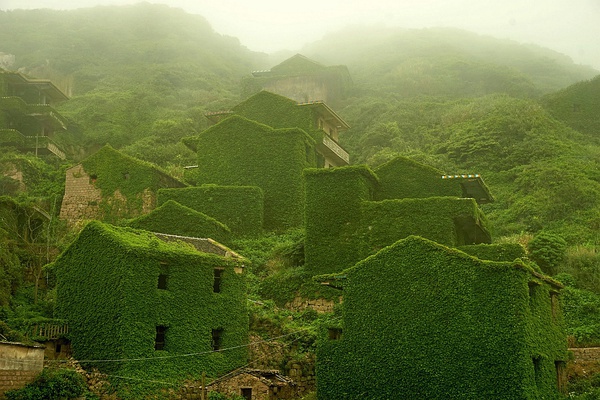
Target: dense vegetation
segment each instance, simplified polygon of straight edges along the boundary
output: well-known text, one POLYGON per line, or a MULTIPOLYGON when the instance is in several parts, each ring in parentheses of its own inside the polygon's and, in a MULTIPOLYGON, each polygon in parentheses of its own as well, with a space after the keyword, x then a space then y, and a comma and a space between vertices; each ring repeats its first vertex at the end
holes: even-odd
MULTIPOLYGON (((581 345, 600 345, 600 144, 598 140, 598 71, 573 64, 566 56, 541 48, 448 29, 405 30, 369 30, 356 28, 330 35, 304 49, 302 53, 327 65, 347 65, 355 85, 335 109, 353 127, 340 138, 355 164, 365 163, 374 169, 400 154, 432 166, 446 173, 481 173, 497 201, 481 206, 491 225, 492 235, 498 242, 531 245, 528 255, 566 285, 563 300, 568 333, 581 345)), ((108 144, 130 155, 152 162, 183 180, 183 166, 197 163, 197 155, 180 141, 183 137, 195 136, 209 127, 203 113, 231 108, 242 100, 240 80, 252 70, 273 66, 265 54, 254 53, 241 46, 237 39, 216 34, 204 19, 176 9, 144 3, 135 6, 94 8, 69 11, 32 10, 0 11, 0 51, 16 55, 13 68, 36 78, 48 78, 72 97, 57 108, 69 121, 69 130, 55 139, 68 152, 69 161, 43 160, 1 148, 0 172, 7 172, 17 163, 24 172, 25 189, 13 178, 0 177, 0 207, 0 319, 6 323, 5 337, 16 337, 37 322, 53 316, 54 276, 42 266, 55 257, 74 237, 57 219, 66 167, 108 144)), ((251 306, 251 328, 264 337, 293 334, 281 340, 294 349, 286 357, 302 358, 313 350, 317 327, 323 320, 315 315, 280 311, 277 307, 291 301, 291 291, 310 275, 304 268, 303 231, 293 230, 281 235, 270 234, 234 241, 233 248, 252 260, 249 276, 251 306)), ((251 226, 242 226, 240 221, 219 219, 231 229, 258 235, 263 221, 255 206, 264 200, 256 188, 247 188, 240 198, 252 199, 247 208, 251 226)), ((191 203, 202 203, 203 208, 220 208, 214 200, 233 188, 207 185, 199 191, 207 195, 180 203, 198 211, 191 203)), ((173 199, 168 190, 158 196, 161 204, 173 199)), ((581 392, 598 390, 594 383, 581 392)))

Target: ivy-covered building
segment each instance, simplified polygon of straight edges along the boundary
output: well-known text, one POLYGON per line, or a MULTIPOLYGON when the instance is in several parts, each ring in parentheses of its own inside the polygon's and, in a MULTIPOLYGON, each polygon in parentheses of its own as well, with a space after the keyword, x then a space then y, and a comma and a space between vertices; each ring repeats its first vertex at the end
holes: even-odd
POLYGON ((477 204, 494 201, 480 175, 446 175, 436 169, 403 157, 398 157, 373 170, 365 166, 352 166, 329 169, 310 169, 305 171, 306 200, 305 213, 306 240, 305 245, 306 268, 314 275, 340 271, 347 268, 384 247, 410 235, 418 235, 451 247, 492 242, 486 223, 486 219, 477 204))
POLYGON ((231 111, 213 113, 207 116, 216 124, 196 136, 187 138, 183 141, 198 154, 198 166, 193 179, 200 185, 212 184, 224 186, 250 186, 260 188, 264 194, 264 228, 268 230, 282 230, 303 225, 304 189, 303 170, 307 168, 340 166, 349 164, 349 154, 337 143, 340 132, 349 127, 332 109, 322 102, 299 104, 292 100, 273 93, 262 91, 234 107, 231 111))
POLYGON ((248 318, 243 260, 230 252, 223 253, 220 246, 216 252, 230 257, 198 251, 194 246, 145 231, 116 227, 92 220, 51 266, 56 276, 56 314, 68 322, 73 355, 80 360, 86 360, 103 370, 133 378, 156 379, 163 378, 186 379, 199 378, 204 371, 210 376, 216 376, 245 364, 248 333, 248 318), (111 362, 93 362, 93 360, 114 360, 111 362))
POLYGON ((319 399, 472 399, 558 399, 564 386, 564 370, 567 357, 565 334, 557 298, 561 285, 520 261, 485 261, 462 252, 420 237, 411 236, 394 243, 342 272, 316 277, 319 281, 343 289, 342 319, 339 325, 324 332, 317 348, 317 393, 319 399))
POLYGON ((334 104, 343 98, 352 84, 351 78, 347 67, 342 65, 336 66, 326 66, 297 53, 269 70, 255 71, 242 81, 243 94, 249 96, 261 90, 266 90, 292 99, 299 103, 305 103, 315 101, 323 101, 329 104, 334 104))
POLYGON ((169 200, 153 210, 128 222, 127 226, 157 233, 162 233, 172 235, 200 238, 210 238, 221 243, 228 244, 231 239, 231 231, 227 226, 213 218, 203 213, 180 204, 173 200, 169 200))
POLYGON ((156 205, 157 191, 161 188, 186 187, 187 185, 166 173, 153 164, 128 156, 107 145, 66 171, 65 190, 60 213, 60 218, 71 224, 84 220, 99 219, 110 222, 117 221, 123 218, 132 218, 151 211, 156 205))
POLYGON ((62 159, 66 158, 65 154, 53 140, 58 132, 66 130, 66 120, 57 112, 53 106, 68 99, 66 95, 48 80, 32 79, 18 72, 11 72, 0 69, 0 147, 10 147, 22 152, 29 152, 37 155, 53 155, 62 159))

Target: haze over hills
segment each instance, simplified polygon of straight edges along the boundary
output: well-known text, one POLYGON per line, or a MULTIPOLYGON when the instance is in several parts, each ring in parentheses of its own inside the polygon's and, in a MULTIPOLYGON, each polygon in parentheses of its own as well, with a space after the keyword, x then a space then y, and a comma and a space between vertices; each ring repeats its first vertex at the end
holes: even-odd
MULTIPOLYGON (((337 110, 353 127, 339 139, 350 152, 354 163, 378 164, 400 153, 425 161, 448 172, 485 172, 500 200, 488 214, 498 220, 497 233, 508 235, 517 231, 534 231, 553 226, 574 239, 596 237, 591 219, 600 207, 593 193, 600 192, 595 171, 598 151, 574 129, 595 129, 591 121, 584 127, 568 112, 561 112, 573 106, 552 101, 555 92, 595 77, 599 71, 573 63, 568 57, 548 49, 451 29, 382 29, 355 27, 332 34, 303 48, 303 54, 327 65, 347 65, 354 84, 337 110), (534 192, 531 188, 548 182, 548 169, 556 169, 559 161, 566 174, 572 170, 571 192, 580 190, 586 193, 572 199, 566 191, 560 214, 554 211, 555 204, 544 190, 534 192), (551 115, 536 101, 543 95, 551 115)), ((252 71, 272 67, 278 58, 247 50, 238 39, 217 34, 204 18, 165 6, 145 3, 132 6, 108 6, 68 11, 37 10, 0 12, 0 52, 15 54, 13 69, 52 80, 72 93, 72 98, 58 110, 70 119, 70 129, 61 142, 76 161, 107 143, 132 155, 174 170, 194 163, 195 155, 178 140, 204 130, 208 125, 203 113, 230 108, 241 100, 241 79, 252 71)), ((592 121, 597 105, 591 100, 580 106, 592 121)), ((568 186, 556 183, 561 190, 568 186)))
MULTIPOLYGON (((333 110, 351 127, 340 134, 339 143, 350 155, 350 164, 365 164, 374 168, 400 155, 436 168, 444 174, 480 174, 496 201, 478 206, 495 242, 525 245, 542 237, 539 260, 553 261, 551 274, 568 286, 563 290, 568 333, 584 345, 600 345, 600 121, 600 71, 573 63, 568 57, 551 50, 453 29, 389 29, 353 27, 329 35, 303 48, 300 53, 318 63, 295 56, 309 70, 349 70, 352 86, 344 76, 333 110), (547 249, 543 239, 551 238, 547 249)), ((57 129, 52 140, 67 152, 67 160, 22 153, 13 142, 0 142, 0 212, 26 219, 28 211, 46 213, 48 222, 33 241, 19 236, 19 220, 11 230, 0 225, 0 334, 5 320, 20 329, 42 318, 51 318, 56 297, 51 274, 46 289, 36 284, 44 280, 44 263, 51 262, 77 233, 56 222, 65 188, 65 171, 107 144, 125 154, 159 165, 161 176, 171 175, 180 180, 190 177, 184 167, 201 165, 198 154, 182 143, 182 138, 196 137, 209 126, 206 112, 230 110, 251 94, 244 90, 252 71, 269 69, 296 53, 257 54, 241 45, 239 39, 218 34, 203 17, 165 6, 144 3, 133 6, 106 6, 68 11, 36 10, 0 11, 0 66, 36 78, 47 78, 70 95, 70 99, 49 109, 67 118, 68 130, 57 129), (23 168, 23 182, 13 179, 15 164, 23 168)), ((315 331, 324 328, 316 311, 293 313, 283 310, 307 276, 304 269, 306 229, 296 227, 285 232, 278 231, 232 243, 232 249, 250 260, 247 267, 251 328, 261 337, 286 337, 267 367, 276 368, 304 357, 314 360, 315 331)), ((226 127, 217 140, 227 154, 244 139, 266 126, 240 116, 224 121, 240 125, 234 136, 226 127)), ((289 156, 268 136, 261 148, 266 156, 241 158, 259 164, 277 154, 285 168, 268 167, 272 171, 287 171, 289 156)), ((273 112, 269 102, 259 102, 252 111, 284 120, 281 127, 288 128, 289 114, 273 112)), ((218 163, 204 153, 204 165, 221 169, 230 162, 218 163)), ((119 182, 132 182, 129 172, 117 174, 119 182)), ((124 164, 121 155, 112 162, 97 162, 103 166, 124 164)), ((299 129, 277 129, 279 135, 292 131, 304 135, 299 129)), ((307 157, 304 145, 297 147, 302 161, 307 157)), ((83 176, 86 185, 94 186, 96 178, 83 176)), ((394 226, 383 213, 382 225, 394 226)), ((247 198, 227 193, 226 199, 247 198)), ((196 213, 194 221, 207 221, 196 213)), ((253 168, 237 168, 245 174, 253 168)), ((314 208, 329 202, 319 200, 314 208)), ((352 165, 347 171, 363 169, 352 165)), ((258 97, 279 97, 265 93, 258 97)), ((165 218, 172 219, 167 208, 165 218)))

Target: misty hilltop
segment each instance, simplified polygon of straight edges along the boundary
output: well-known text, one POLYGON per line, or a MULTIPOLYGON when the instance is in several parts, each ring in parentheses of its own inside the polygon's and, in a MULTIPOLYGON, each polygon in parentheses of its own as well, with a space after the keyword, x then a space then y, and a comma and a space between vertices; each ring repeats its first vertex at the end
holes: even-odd
MULTIPOLYGON (((326 66, 345 65, 353 83, 334 108, 352 127, 340 137, 340 143, 349 151, 353 164, 379 165, 397 155, 405 155, 451 173, 484 172, 500 200, 486 212, 496 224, 497 234, 506 235, 516 231, 536 231, 546 227, 565 232, 574 242, 579 237, 595 238, 598 206, 597 152, 594 116, 599 112, 591 94, 599 71, 573 63, 569 57, 548 49, 453 29, 389 29, 353 27, 331 34, 301 49, 303 55, 326 66), (549 196, 547 185, 560 189, 560 197, 549 196), (572 113, 574 100, 584 120, 572 113), (559 207, 553 199, 565 200, 559 207)), ((72 97, 57 108, 69 121, 69 130, 57 140, 76 162, 108 143, 127 154, 159 165, 174 173, 196 162, 195 155, 180 139, 203 132, 209 125, 205 113, 230 109, 250 94, 243 91, 242 81, 254 71, 273 67, 293 54, 264 54, 250 51, 235 38, 218 34, 205 18, 163 5, 143 3, 132 6, 106 6, 68 11, 22 10, 0 12, 0 53, 14 55, 14 63, 5 67, 38 78, 48 78, 72 97)))

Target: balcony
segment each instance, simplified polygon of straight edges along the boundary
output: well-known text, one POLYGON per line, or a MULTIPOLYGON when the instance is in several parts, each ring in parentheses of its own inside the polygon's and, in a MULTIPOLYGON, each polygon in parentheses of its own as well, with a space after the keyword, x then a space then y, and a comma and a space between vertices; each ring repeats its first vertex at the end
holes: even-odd
POLYGON ((13 129, 0 129, 0 146, 4 145, 7 146, 12 146, 22 151, 33 151, 36 155, 53 154, 62 160, 66 159, 65 153, 54 143, 47 136, 26 136, 17 130, 13 129))
POLYGON ((332 139, 327 135, 323 135, 323 139, 321 143, 317 145, 317 151, 323 155, 325 159, 330 161, 333 166, 343 166, 349 164, 349 154, 340 146, 332 139))

